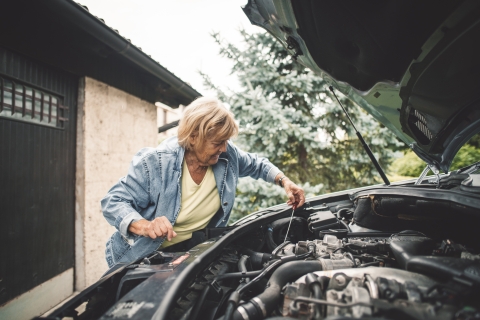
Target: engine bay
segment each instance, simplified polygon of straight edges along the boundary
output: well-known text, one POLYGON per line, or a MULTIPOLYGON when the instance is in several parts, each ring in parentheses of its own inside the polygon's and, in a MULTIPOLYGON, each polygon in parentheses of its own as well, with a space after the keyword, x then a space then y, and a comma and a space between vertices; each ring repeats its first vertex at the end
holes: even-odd
POLYGON ((480 319, 480 244, 476 235, 480 223, 478 187, 473 185, 471 192, 460 191, 457 183, 451 184, 451 176, 443 185, 438 183, 415 186, 371 187, 314 198, 296 211, 284 205, 270 208, 244 217, 231 227, 206 229, 206 239, 186 252, 169 252, 155 251, 144 258, 128 264, 114 266, 104 277, 53 313, 49 319, 60 319, 72 317, 76 319, 195 319, 220 320, 293 319, 480 319))
MULTIPOLYGON (((230 261, 230 267, 213 275, 206 281, 197 280, 192 283, 205 285, 194 301, 186 308, 179 307, 193 291, 187 290, 167 318, 196 319, 273 319, 277 317, 300 319, 476 319, 480 317, 480 252, 477 245, 460 243, 448 238, 432 238, 420 231, 404 230, 392 233, 365 229, 354 224, 355 207, 346 208, 343 202, 334 206, 335 213, 331 211, 332 205, 325 204, 304 209, 303 213, 290 218, 283 218, 262 226, 225 250, 219 261, 230 261)), ((216 269, 214 263, 207 270, 216 269)))

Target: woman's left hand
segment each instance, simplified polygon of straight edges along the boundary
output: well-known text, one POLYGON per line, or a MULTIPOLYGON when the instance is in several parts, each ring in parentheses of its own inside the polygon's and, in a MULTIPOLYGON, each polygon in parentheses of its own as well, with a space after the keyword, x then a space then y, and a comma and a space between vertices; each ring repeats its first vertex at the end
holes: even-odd
POLYGON ((286 193, 289 200, 287 201, 287 205, 291 205, 295 211, 296 207, 297 208, 302 206, 305 202, 305 197, 304 190, 286 177, 285 178, 282 182, 286 193))

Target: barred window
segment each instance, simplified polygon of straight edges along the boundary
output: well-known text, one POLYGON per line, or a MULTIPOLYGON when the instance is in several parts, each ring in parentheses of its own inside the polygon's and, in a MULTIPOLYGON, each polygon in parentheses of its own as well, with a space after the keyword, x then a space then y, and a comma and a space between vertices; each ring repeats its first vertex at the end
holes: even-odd
POLYGON ((64 123, 69 120, 65 112, 68 112, 68 107, 63 106, 61 98, 52 94, 36 89, 21 83, 16 80, 0 77, 0 117, 35 123, 52 127, 60 128, 64 128, 64 123))

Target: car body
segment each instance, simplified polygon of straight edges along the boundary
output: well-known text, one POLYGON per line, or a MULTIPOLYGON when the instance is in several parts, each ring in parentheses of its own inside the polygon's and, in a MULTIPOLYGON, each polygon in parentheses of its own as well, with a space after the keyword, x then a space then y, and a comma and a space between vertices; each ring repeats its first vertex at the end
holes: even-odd
POLYGON ((478 163, 454 172, 448 172, 454 156, 463 144, 480 130, 480 3, 476 1, 340 1, 250 0, 244 10, 252 23, 265 29, 277 38, 299 62, 323 77, 330 85, 347 96, 391 130, 434 170, 435 176, 385 185, 371 186, 313 197, 295 212, 284 204, 250 214, 228 228, 206 229, 207 240, 186 252, 156 252, 130 264, 117 265, 96 283, 55 311, 50 317, 55 319, 70 316, 80 319, 98 318, 105 319, 261 319, 272 317, 283 317, 303 319, 454 319, 472 319, 480 316, 480 249, 476 234, 480 225, 480 179, 478 163))

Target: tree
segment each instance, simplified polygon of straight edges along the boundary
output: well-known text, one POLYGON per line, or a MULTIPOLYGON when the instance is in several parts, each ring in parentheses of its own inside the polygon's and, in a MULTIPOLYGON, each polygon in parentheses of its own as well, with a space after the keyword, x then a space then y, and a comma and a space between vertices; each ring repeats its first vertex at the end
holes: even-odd
MULTIPOLYGON (((257 153, 266 157, 285 172, 292 180, 301 183, 308 193, 330 192, 380 182, 380 178, 339 106, 335 104, 324 81, 290 57, 287 52, 273 37, 266 33, 249 34, 241 30, 245 50, 222 39, 219 34, 212 34, 220 49, 220 55, 229 58, 234 62, 232 73, 237 75, 242 89, 234 91, 225 90, 214 84, 206 74, 202 74, 207 87, 216 91, 220 99, 228 103, 240 125, 240 134, 235 142, 244 150, 257 153)), ((341 98, 357 127, 361 129, 366 141, 371 144, 372 150, 382 166, 386 167, 391 161, 393 154, 390 148, 399 146, 398 140, 370 116, 347 99, 341 98)), ((268 187, 248 180, 239 183, 237 202, 234 213, 238 216, 284 200, 280 192, 274 192, 268 187)))

